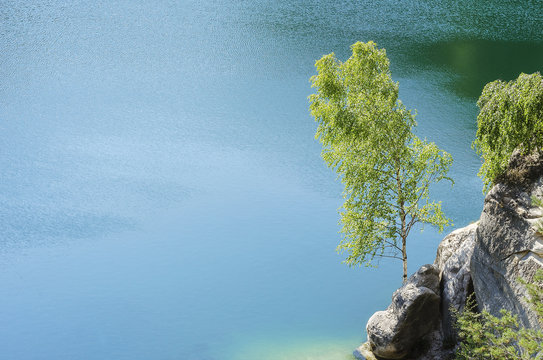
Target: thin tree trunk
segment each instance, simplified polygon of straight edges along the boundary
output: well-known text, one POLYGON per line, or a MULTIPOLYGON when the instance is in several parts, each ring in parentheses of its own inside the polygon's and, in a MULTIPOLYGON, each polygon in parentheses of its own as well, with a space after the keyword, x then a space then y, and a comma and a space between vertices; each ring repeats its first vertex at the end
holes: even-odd
POLYGON ((402 197, 402 183, 400 177, 400 170, 399 161, 397 161, 396 174, 398 197, 398 203, 400 211, 401 227, 400 236, 402 240, 402 251, 403 273, 403 283, 405 284, 407 281, 407 259, 406 242, 407 238, 406 215, 404 205, 405 205, 404 201, 402 197))
POLYGON ((405 284, 407 280, 407 253, 406 246, 407 238, 406 215, 403 206, 404 204, 402 200, 401 205, 400 213, 401 219, 401 231, 402 247, 402 251, 403 273, 403 283, 405 284))
POLYGON ((402 251, 403 271, 403 283, 404 285, 407 281, 407 261, 406 242, 406 238, 404 237, 402 237, 402 251))

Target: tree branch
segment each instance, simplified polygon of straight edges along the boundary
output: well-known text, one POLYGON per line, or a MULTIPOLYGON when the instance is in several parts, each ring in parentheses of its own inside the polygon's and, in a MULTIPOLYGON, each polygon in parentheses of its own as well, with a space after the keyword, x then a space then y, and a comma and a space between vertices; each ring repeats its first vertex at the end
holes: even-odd
POLYGON ((407 225, 407 227, 406 236, 408 236, 413 225, 419 221, 416 215, 411 215, 411 219, 407 225))
POLYGON ((393 259, 403 260, 402 258, 395 256, 390 255, 376 254, 375 256, 383 257, 388 258, 395 258, 393 259))
POLYGON ((387 239, 383 239, 381 240, 390 246, 395 248, 400 251, 401 251, 401 248, 399 247, 395 244, 386 240, 387 239))

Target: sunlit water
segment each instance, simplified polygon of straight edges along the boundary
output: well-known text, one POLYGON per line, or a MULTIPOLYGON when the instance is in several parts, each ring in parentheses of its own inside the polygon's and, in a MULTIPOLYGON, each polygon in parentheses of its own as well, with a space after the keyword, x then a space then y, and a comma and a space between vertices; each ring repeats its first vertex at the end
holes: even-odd
MULTIPOLYGON (((482 205, 481 181, 476 176, 480 161, 470 148, 475 133, 476 99, 486 81, 540 70, 543 58, 543 8, 537 1, 511 5, 509 1, 480 2, 468 1, 287 1, 95 1, 0 1, 0 346, 2 359, 156 359, 211 360, 349 359, 352 349, 365 339, 364 324, 372 313, 387 306, 392 292, 401 283, 401 264, 383 260, 378 269, 348 269, 334 249, 339 240, 336 209, 341 205, 341 187, 320 159, 320 146, 314 139, 315 126, 306 109, 315 59, 334 50, 344 60, 353 42, 374 40, 387 49, 404 104, 418 110, 418 133, 453 154, 455 187, 439 186, 433 193, 458 228, 478 218, 482 205)), ((429 228, 409 239, 409 272, 433 260, 441 235, 429 228)))

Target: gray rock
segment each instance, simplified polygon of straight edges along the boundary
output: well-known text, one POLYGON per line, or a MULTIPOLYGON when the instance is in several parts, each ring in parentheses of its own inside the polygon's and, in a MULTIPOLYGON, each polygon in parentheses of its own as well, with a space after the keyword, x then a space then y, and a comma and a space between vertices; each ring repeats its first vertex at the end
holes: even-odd
MULTIPOLYGON (((424 265, 407 280, 406 285, 411 284, 417 287, 425 287, 433 291, 434 293, 439 294, 440 290, 440 272, 438 267, 428 264, 424 265)), ((401 288, 397 290, 398 292, 401 288)))
POLYGON ((517 314, 522 327, 541 328, 535 313, 525 301, 527 293, 523 285, 516 280, 520 277, 530 282, 536 270, 543 267, 543 237, 534 230, 534 223, 540 220, 541 210, 532 206, 531 195, 543 196, 543 155, 539 154, 523 157, 516 152, 510 161, 509 168, 498 184, 493 187, 485 198, 484 208, 476 234, 474 250, 471 260, 471 272, 478 305, 496 316, 502 308, 517 314))
POLYGON ((392 302, 386 310, 377 312, 369 319, 366 329, 368 334, 368 340, 374 355, 385 359, 401 359, 410 353, 415 345, 423 338, 434 330, 439 320, 439 307, 440 303, 439 288, 439 269, 433 265, 423 265, 415 274, 411 276, 405 284, 393 294, 392 302))
POLYGON ((356 349, 353 352, 354 357, 359 360, 377 360, 377 359, 371 350, 371 345, 367 342, 365 343, 364 343, 356 349))
POLYGON ((426 351, 409 358, 409 360, 451 360, 455 358, 454 353, 455 348, 443 348, 443 334, 440 328, 429 334, 426 338, 427 347, 426 351))
POLYGON ((464 308, 467 296, 473 291, 476 295, 478 305, 496 315, 503 308, 517 315, 521 326, 537 329, 541 327, 534 312, 524 299, 528 296, 525 287, 516 279, 523 278, 530 283, 537 269, 543 268, 543 235, 534 230, 536 223, 543 220, 543 209, 532 206, 531 196, 543 197, 543 153, 523 157, 517 152, 512 157, 507 171, 486 196, 483 211, 479 222, 453 232, 443 239, 438 249, 434 265, 426 265, 409 278, 408 282, 393 294, 392 302, 386 310, 375 313, 369 320, 367 326, 368 342, 353 353, 360 359, 371 359, 371 355, 379 359, 412 359, 421 360, 454 359, 454 345, 457 340, 450 311, 451 307, 460 311, 464 308))
POLYGON ((456 342, 456 332, 454 328, 454 320, 449 309, 452 307, 459 311, 463 310, 468 296, 472 291, 470 268, 470 261, 473 253, 476 231, 478 222, 454 231, 445 237, 439 245, 436 257, 434 264, 441 270, 441 294, 442 332, 443 338, 452 344, 456 342))

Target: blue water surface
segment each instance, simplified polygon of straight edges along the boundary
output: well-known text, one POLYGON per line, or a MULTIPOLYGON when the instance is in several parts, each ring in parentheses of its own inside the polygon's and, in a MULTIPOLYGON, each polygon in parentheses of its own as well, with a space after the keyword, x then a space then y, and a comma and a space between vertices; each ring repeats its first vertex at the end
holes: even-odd
MULTIPOLYGON (((418 133, 453 154, 455 186, 439 185, 433 193, 458 228, 478 219, 482 206, 482 184, 476 175, 481 162, 470 147, 475 133, 476 99, 485 83, 497 78, 512 79, 522 72, 540 71, 543 58, 543 7, 536 1, 517 2, 431 1, 272 1, 260 0, 102 1, 7 1, 0 1, 0 346, 2 359, 111 359, 248 360, 349 359, 354 348, 365 339, 364 326, 371 313, 387 307, 392 291, 401 284, 401 263, 382 260, 378 269, 346 267, 334 249, 340 240, 337 209, 342 204, 341 185, 320 158, 320 145, 314 139, 315 125, 306 108, 315 60, 332 51, 345 60, 352 42, 373 40, 387 49, 404 104, 418 110, 418 133)), ((410 272, 433 260, 442 235, 427 227, 423 233, 414 233, 408 247, 410 272)))

